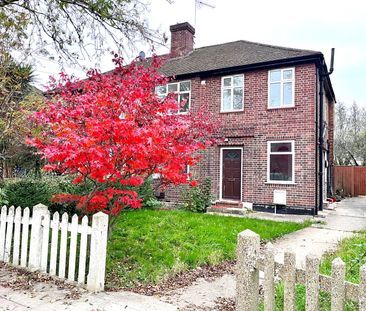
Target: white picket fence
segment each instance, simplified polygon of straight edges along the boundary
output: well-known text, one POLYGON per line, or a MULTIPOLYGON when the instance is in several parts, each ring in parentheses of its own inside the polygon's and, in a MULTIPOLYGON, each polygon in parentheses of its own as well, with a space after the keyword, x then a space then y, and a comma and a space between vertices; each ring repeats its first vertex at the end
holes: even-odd
POLYGON ((69 217, 67 213, 62 214, 61 222, 59 212, 54 213, 51 218, 47 206, 40 204, 33 207, 31 219, 29 209, 2 206, 0 220, 0 261, 34 271, 40 271, 82 285, 86 284, 86 288, 91 291, 102 291, 104 288, 108 223, 108 215, 100 212, 92 216, 92 225, 88 226, 88 217, 84 215, 80 225, 76 214, 71 217, 71 223, 69 223, 69 217))
POLYGON ((285 252, 284 257, 284 263, 280 264, 274 261, 274 248, 269 242, 263 250, 260 249, 260 239, 259 235, 249 230, 245 230, 238 235, 236 277, 237 281, 236 298, 236 311, 257 311, 259 306, 259 272, 262 271, 264 276, 263 283, 263 302, 265 311, 275 311, 275 289, 276 281, 282 280, 284 287, 284 311, 295 311, 296 305, 296 298, 295 285, 300 284, 304 285, 306 290, 306 311, 314 311, 319 310, 319 292, 322 291, 329 293, 331 297, 331 311, 343 311, 345 307, 345 301, 350 300, 358 303, 358 311, 366 311, 366 264, 360 268, 360 283, 356 284, 345 281, 345 264, 340 258, 336 258, 332 263, 332 271, 331 276, 323 275, 319 273, 320 259, 312 255, 307 256, 305 270, 296 268, 296 254, 290 251, 285 252))

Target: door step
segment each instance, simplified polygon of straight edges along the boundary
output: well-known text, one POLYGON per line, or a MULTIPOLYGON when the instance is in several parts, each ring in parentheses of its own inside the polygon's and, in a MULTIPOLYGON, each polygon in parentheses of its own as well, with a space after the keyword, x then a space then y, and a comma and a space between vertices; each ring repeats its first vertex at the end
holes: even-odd
POLYGON ((207 207, 207 212, 210 213, 220 213, 224 214, 241 215, 245 214, 247 211, 246 209, 242 208, 240 202, 216 202, 215 204, 208 208, 207 207))

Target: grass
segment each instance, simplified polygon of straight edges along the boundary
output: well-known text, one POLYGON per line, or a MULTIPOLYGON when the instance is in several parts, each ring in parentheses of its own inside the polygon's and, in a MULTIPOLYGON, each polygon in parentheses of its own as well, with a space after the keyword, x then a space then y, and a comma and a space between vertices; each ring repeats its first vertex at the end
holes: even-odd
MULTIPOLYGON (((346 264, 346 280, 355 283, 359 283, 360 278, 359 273, 360 267, 366 263, 366 231, 363 231, 358 234, 349 238, 343 240, 340 244, 336 252, 326 255, 323 259, 320 268, 320 273, 327 275, 331 275, 331 263, 335 258, 340 257, 346 264)), ((305 287, 302 285, 296 285, 296 310, 305 310, 305 287)), ((330 293, 320 292, 319 299, 319 310, 326 311, 331 310, 331 303, 330 293)), ((276 287, 276 310, 283 310, 284 288, 283 283, 279 283, 276 287)), ((347 301, 345 307, 345 311, 355 311, 359 309, 357 303, 351 301, 347 301)), ((263 310, 263 304, 261 304, 261 310, 263 310)))
POLYGON ((144 210, 138 210, 122 213, 115 226, 108 246, 107 273, 107 286, 112 287, 133 287, 140 284, 158 283, 182 271, 194 268, 201 265, 208 264, 214 265, 235 257, 237 234, 245 229, 249 229, 259 234, 264 241, 272 240, 310 225, 310 223, 273 222, 273 221, 202 214, 180 211, 144 210))
POLYGON ((366 263, 366 230, 360 232, 360 233, 349 238, 343 240, 340 244, 336 252, 327 255, 322 262, 322 264, 320 269, 321 273, 329 275, 331 274, 331 263, 334 258, 340 257, 346 264, 346 279, 351 282, 355 283, 359 283, 359 271, 361 266, 366 263))

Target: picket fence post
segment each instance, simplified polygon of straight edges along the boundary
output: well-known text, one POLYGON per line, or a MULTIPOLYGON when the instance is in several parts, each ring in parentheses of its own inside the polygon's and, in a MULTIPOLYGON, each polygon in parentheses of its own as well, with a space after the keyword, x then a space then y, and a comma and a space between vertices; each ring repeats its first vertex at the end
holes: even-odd
POLYGON ((48 207, 42 204, 38 204, 33 207, 32 219, 31 234, 30 242, 29 259, 28 268, 32 271, 40 270, 41 266, 42 242, 43 239, 42 220, 48 212, 48 207))
POLYGON ((248 229, 238 234, 237 255, 236 278, 236 311, 258 311, 259 271, 257 268, 257 261, 260 248, 260 236, 252 231, 248 229))
POLYGON ((0 225, 0 259, 1 261, 4 259, 5 247, 6 226, 7 214, 7 207, 5 206, 3 206, 1 210, 0 225))
POLYGON ((105 273, 106 257, 107 246, 108 228, 108 215, 102 212, 97 212, 99 213, 94 214, 92 220, 92 228, 90 250, 90 254, 89 271, 87 281, 87 289, 91 291, 100 291, 104 290, 105 273))

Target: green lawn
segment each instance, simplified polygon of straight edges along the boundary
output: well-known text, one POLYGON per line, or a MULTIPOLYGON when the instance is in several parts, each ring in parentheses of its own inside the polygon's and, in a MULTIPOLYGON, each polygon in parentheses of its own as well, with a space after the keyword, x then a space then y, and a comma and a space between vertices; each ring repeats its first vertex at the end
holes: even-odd
POLYGON ((259 234, 263 240, 268 241, 308 226, 310 223, 301 224, 286 222, 279 222, 193 213, 182 211, 142 210, 135 210, 122 213, 113 230, 112 236, 108 244, 107 275, 107 287, 132 287, 139 284, 158 283, 179 272, 205 264, 217 264, 225 260, 234 258, 237 234, 245 229, 249 229, 259 234))

